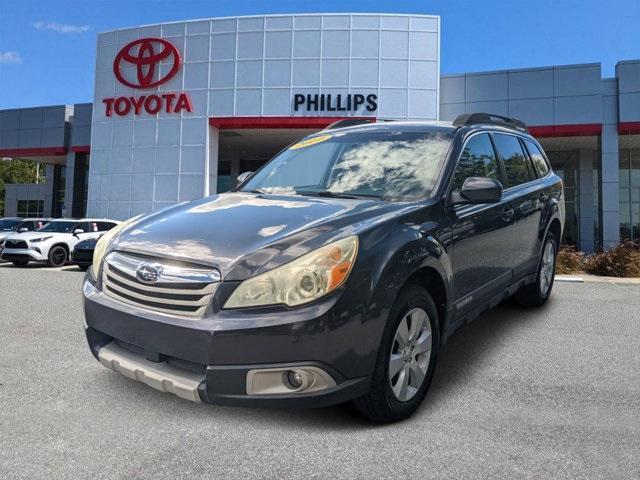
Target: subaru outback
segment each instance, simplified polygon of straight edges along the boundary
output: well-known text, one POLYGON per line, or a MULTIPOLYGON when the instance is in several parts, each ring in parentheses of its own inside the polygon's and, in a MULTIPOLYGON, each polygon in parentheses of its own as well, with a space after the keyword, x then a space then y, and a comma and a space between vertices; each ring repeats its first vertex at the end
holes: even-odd
POLYGON ((245 174, 232 192, 204 198, 130 220, 104 234, 95 247, 94 260, 83 285, 86 336, 92 353, 104 366, 163 391, 198 402, 250 406, 315 407, 351 401, 371 420, 389 422, 406 418, 418 408, 430 386, 440 348, 458 328, 509 297, 528 307, 543 305, 552 291, 556 257, 564 223, 562 180, 553 173, 543 149, 519 120, 487 114, 466 114, 452 123, 382 122, 330 127, 289 146, 256 172, 245 174))

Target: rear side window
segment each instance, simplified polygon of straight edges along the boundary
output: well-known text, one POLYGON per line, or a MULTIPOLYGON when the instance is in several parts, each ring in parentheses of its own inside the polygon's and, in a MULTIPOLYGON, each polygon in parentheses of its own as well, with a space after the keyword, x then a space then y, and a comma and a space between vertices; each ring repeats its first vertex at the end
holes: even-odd
POLYGON ((116 224, 109 222, 99 222, 99 230, 102 231, 107 231, 114 227, 116 224))
POLYGON ((526 158, 521 145, 517 137, 512 135, 498 134, 493 134, 496 148, 503 161, 506 177, 506 186, 510 187, 525 183, 531 179, 528 170, 526 158))
POLYGON ((488 134, 478 134, 469 139, 465 145, 455 170, 453 182, 453 189, 459 191, 467 177, 486 177, 499 180, 498 167, 493 148, 488 134))
POLYGON ((537 145, 533 142, 529 140, 525 140, 526 147, 528 151, 533 165, 539 178, 543 177, 547 175, 549 171, 549 167, 542 153, 537 145))

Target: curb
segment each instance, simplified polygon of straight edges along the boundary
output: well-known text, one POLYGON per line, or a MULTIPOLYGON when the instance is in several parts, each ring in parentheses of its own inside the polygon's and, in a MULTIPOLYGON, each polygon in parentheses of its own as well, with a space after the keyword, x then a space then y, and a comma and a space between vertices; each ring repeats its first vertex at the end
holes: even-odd
POLYGON ((585 282, 584 278, 576 276, 575 276, 556 275, 556 276, 555 280, 559 282, 574 283, 583 283, 585 282))
POLYGON ((640 286, 640 278, 626 277, 613 277, 590 275, 586 274, 581 276, 569 275, 556 275, 556 281, 568 283, 603 283, 612 284, 635 285, 640 286))

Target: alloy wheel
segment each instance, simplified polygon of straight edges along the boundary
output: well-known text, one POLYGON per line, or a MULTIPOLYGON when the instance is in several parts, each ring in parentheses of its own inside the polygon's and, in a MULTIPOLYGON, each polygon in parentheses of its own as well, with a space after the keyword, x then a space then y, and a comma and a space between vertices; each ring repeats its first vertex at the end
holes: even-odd
POLYGON ((66 261, 66 251, 61 247, 56 247, 52 253, 51 256, 53 265, 56 266, 62 266, 66 261))
POLYGON ((555 268, 555 248, 552 241, 548 241, 545 247, 542 258, 540 270, 540 292, 542 296, 546 296, 548 293, 553 280, 555 268))
POLYGON ((405 314, 397 327, 394 337, 389 360, 388 375, 391 388, 395 397, 400 401, 404 402, 408 401, 416 395, 423 383, 429 366, 433 337, 430 323, 427 312, 421 308, 414 308, 405 314))

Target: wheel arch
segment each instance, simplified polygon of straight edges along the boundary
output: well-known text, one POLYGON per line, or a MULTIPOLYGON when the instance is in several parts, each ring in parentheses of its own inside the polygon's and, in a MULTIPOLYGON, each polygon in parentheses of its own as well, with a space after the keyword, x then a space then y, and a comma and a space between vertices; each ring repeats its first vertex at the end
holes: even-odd
POLYGON ((56 242, 49 247, 49 252, 56 247, 61 246, 66 250, 68 258, 70 255, 71 250, 69 246, 69 245, 64 242, 56 242))
MULTIPOLYGON (((559 246, 561 241, 561 232, 562 232, 560 220, 556 217, 554 218, 553 218, 549 225, 547 229, 547 233, 549 232, 553 233, 556 239, 558 244, 557 246, 559 246)), ((545 236, 546 238, 546 233, 545 236)))
POLYGON ((424 288, 429 292, 433 299, 439 316, 439 322, 440 332, 443 332, 448 309, 448 294, 445 280, 439 271, 432 266, 423 266, 411 274, 406 280, 404 285, 414 284, 424 288))

